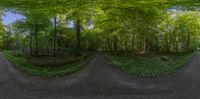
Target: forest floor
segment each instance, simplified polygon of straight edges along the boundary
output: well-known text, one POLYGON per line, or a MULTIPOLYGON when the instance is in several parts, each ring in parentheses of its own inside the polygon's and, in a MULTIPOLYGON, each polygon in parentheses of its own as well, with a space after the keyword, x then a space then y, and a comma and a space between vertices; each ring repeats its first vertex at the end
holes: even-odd
POLYGON ((166 76, 159 77, 155 78, 141 78, 132 76, 122 71, 114 66, 101 54, 97 54, 95 58, 90 62, 81 70, 69 76, 58 78, 47 79, 41 78, 32 77, 23 73, 19 71, 8 62, 2 54, 0 54, 0 99, 200 99, 200 84, 199 86, 200 80, 200 54, 195 55, 191 60, 184 68, 173 74, 166 76))

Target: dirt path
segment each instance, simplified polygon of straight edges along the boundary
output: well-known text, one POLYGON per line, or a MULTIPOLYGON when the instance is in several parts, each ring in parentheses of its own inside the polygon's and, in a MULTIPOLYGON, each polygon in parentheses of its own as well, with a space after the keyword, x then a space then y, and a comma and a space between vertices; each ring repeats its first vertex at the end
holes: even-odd
POLYGON ((0 55, 0 99, 200 99, 200 54, 196 55, 187 65, 185 68, 172 75, 163 77, 155 78, 140 78, 129 75, 121 71, 117 68, 109 63, 103 55, 99 54, 81 70, 74 74, 66 77, 50 79, 44 79, 32 77, 23 73, 19 71, 10 64, 1 53, 0 55))

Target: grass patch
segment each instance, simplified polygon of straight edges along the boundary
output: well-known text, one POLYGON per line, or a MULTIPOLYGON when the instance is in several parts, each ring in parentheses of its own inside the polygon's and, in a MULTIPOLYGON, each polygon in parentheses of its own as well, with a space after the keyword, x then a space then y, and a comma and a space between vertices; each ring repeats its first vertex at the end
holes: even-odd
POLYGON ((92 54, 88 54, 81 57, 78 61, 68 64, 60 66, 45 67, 37 66, 33 64, 31 64, 27 58, 20 54, 14 54, 13 52, 9 51, 4 51, 4 54, 9 61, 18 68, 24 72, 25 72, 31 75, 36 76, 48 78, 54 77, 58 77, 62 76, 69 75, 77 71, 83 67, 83 65, 87 62, 92 58, 91 55, 92 54))
POLYGON ((171 54, 155 55, 157 54, 151 55, 141 55, 127 56, 119 55, 117 56, 112 53, 105 53, 106 56, 111 60, 113 64, 117 66, 124 71, 137 76, 144 77, 154 77, 171 74, 172 73, 183 67, 191 58, 194 54, 195 53, 181 53, 171 54), (161 60, 162 55, 163 56, 166 56, 170 58, 168 59, 170 60, 166 61, 161 60))

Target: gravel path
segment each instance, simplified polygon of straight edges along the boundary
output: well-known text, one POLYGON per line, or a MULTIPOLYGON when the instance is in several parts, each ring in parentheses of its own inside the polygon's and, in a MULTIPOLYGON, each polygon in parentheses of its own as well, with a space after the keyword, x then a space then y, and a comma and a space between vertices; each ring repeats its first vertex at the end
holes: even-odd
POLYGON ((168 76, 153 78, 140 78, 129 75, 120 70, 111 64, 103 55, 99 54, 81 70, 74 74, 69 76, 59 78, 47 79, 32 77, 18 70, 8 62, 2 54, 0 54, 0 99, 200 99, 200 54, 198 54, 192 58, 190 62, 182 69, 178 71, 178 72, 168 76))

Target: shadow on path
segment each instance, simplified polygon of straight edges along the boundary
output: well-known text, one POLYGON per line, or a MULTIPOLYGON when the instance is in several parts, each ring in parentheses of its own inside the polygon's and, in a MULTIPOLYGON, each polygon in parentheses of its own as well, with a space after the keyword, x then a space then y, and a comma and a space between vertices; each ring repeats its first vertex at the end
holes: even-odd
POLYGON ((162 77, 154 78, 142 78, 134 77, 130 75, 123 72, 114 66, 101 54, 97 54, 95 58, 88 63, 83 69, 69 76, 59 78, 49 79, 43 79, 29 76, 19 71, 6 60, 4 56, 0 53, 0 99, 61 99, 95 99, 93 98, 100 99, 138 99, 200 99, 200 54, 194 56, 190 62, 186 66, 186 67, 171 75, 162 77))

